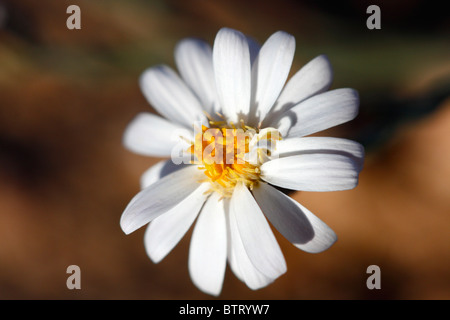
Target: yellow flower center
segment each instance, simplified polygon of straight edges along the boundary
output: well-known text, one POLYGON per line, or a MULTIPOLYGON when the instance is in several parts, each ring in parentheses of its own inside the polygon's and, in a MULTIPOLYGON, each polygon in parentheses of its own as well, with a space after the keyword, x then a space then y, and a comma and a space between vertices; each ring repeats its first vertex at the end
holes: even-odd
POLYGON ((250 190, 260 181, 260 165, 267 160, 277 140, 281 140, 281 136, 277 130, 272 128, 268 128, 261 130, 246 126, 241 120, 241 128, 237 128, 232 124, 228 126, 222 122, 218 122, 210 121, 211 128, 202 125, 201 129, 195 135, 195 140, 191 145, 188 151, 195 156, 194 163, 198 165, 200 170, 203 170, 206 178, 200 182, 209 182, 211 186, 209 192, 217 192, 221 194, 223 198, 231 197, 235 186, 239 182, 243 182, 250 190))

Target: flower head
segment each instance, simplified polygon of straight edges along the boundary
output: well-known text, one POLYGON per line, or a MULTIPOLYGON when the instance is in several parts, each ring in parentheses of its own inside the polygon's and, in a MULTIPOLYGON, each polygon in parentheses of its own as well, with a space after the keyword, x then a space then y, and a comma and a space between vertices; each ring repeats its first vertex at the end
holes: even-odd
POLYGON ((363 147, 356 142, 339 138, 313 137, 309 135, 349 121, 357 115, 359 100, 357 92, 352 89, 337 89, 328 91, 332 81, 332 69, 326 56, 322 55, 309 62, 287 81, 294 55, 295 39, 285 32, 276 32, 261 46, 238 31, 224 28, 218 32, 212 49, 206 42, 196 39, 184 39, 175 48, 175 59, 180 75, 167 66, 156 66, 145 71, 140 80, 142 91, 150 103, 163 117, 148 113, 141 113, 129 124, 124 136, 124 143, 131 151, 150 156, 173 158, 158 163, 144 173, 141 180, 142 190, 130 201, 121 218, 121 228, 128 234, 150 222, 145 234, 145 247, 150 258, 156 263, 163 259, 176 245, 196 220, 191 240, 188 266, 192 280, 202 291, 217 296, 221 291, 227 260, 235 275, 253 289, 264 287, 286 272, 286 263, 276 239, 267 220, 295 246, 305 251, 316 253, 328 249, 336 240, 336 235, 328 226, 307 209, 282 192, 276 187, 306 191, 332 191, 353 189, 357 184, 364 157, 363 147))

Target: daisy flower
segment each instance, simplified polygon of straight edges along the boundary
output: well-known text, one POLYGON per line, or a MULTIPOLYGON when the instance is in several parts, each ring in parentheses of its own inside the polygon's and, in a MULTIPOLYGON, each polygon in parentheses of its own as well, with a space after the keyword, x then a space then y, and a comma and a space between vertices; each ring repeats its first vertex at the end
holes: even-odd
POLYGON ((152 67, 144 72, 139 81, 144 95, 161 116, 141 112, 128 126, 124 135, 124 144, 131 151, 148 156, 172 158, 158 163, 146 171, 141 178, 141 190, 131 201, 122 214, 120 223, 123 231, 128 234, 149 223, 144 240, 146 251, 153 262, 158 263, 172 250, 196 221, 190 242, 188 269, 193 282, 201 291, 217 296, 221 291, 227 262, 236 276, 252 289, 265 287, 286 272, 286 263, 270 224, 296 247, 307 252, 316 253, 326 250, 337 240, 336 234, 323 222, 306 208, 279 190, 330 191, 347 190, 356 187, 364 156, 364 149, 359 143, 341 138, 310 136, 315 133, 351 120, 357 115, 359 103, 358 93, 354 89, 345 88, 328 91, 332 81, 332 70, 326 55, 318 56, 303 67, 287 81, 295 51, 295 38, 288 33, 280 31, 270 36, 262 46, 240 32, 225 27, 218 32, 212 48, 202 40, 190 38, 181 40, 175 48, 175 60, 179 73, 164 65, 152 67))

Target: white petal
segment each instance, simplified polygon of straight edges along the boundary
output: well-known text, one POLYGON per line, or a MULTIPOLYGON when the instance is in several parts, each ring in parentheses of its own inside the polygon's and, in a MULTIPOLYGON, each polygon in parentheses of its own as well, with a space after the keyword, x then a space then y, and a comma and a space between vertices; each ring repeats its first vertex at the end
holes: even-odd
POLYGON ((186 167, 186 164, 176 164, 171 160, 162 160, 152 166, 143 173, 140 180, 141 189, 144 189, 162 178, 169 174, 186 167))
POLYGON ((201 185, 197 182, 202 178, 203 174, 196 165, 193 165, 177 171, 159 180, 140 192, 133 198, 125 209, 121 217, 120 224, 123 231, 128 234, 143 226, 155 218, 171 209, 197 189, 201 185))
POLYGON ((191 226, 197 216, 207 197, 205 193, 210 186, 207 184, 203 184, 191 194, 170 210, 156 218, 151 222, 145 233, 144 242, 147 253, 154 263, 158 263, 160 261, 174 248, 191 226))
POLYGON ((266 286, 275 280, 270 278, 263 274, 253 265, 248 256, 243 245, 241 237, 236 223, 235 215, 228 214, 228 259, 231 269, 237 277, 253 290, 256 290, 266 286))
POLYGON ((283 255, 275 237, 268 223, 255 200, 248 189, 240 182, 235 188, 230 203, 230 219, 235 219, 237 224, 242 243, 249 258, 254 267, 268 278, 275 279, 286 272, 286 264, 283 255))
POLYGON ((226 28, 222 28, 218 33, 215 39, 213 50, 213 61, 217 90, 218 97, 222 111, 229 121, 237 123, 240 118, 246 120, 250 106, 251 82, 251 73, 250 54, 247 39, 243 34, 238 31, 226 28))
POLYGON ((251 106, 256 110, 251 110, 252 115, 254 111, 259 123, 273 106, 279 95, 284 85, 289 74, 295 51, 295 39, 291 34, 280 31, 273 34, 264 44, 260 50, 258 56, 252 66, 252 97, 251 106))
POLYGON ((300 102, 312 96, 328 90, 331 85, 333 78, 333 74, 332 67, 326 55, 320 55, 309 62, 305 65, 289 80, 278 98, 274 107, 271 111, 264 123, 270 123, 271 118, 284 112, 300 102))
POLYGON ((192 236, 189 255, 189 269, 190 275, 195 285, 203 291, 209 294, 217 295, 221 292, 225 272, 227 252, 227 235, 225 214, 223 201, 219 201, 220 195, 213 192, 206 202, 200 214, 195 226, 192 236))
POLYGON ((305 136, 314 133, 318 132, 354 119, 358 113, 359 99, 357 91, 347 88, 337 89, 316 95, 299 103, 281 115, 279 119, 274 121, 270 126, 277 127, 283 137, 305 136))
MULTIPOLYGON (((238 245, 243 246, 237 229, 233 230, 232 231, 233 227, 230 221, 229 206, 229 198, 224 198, 225 204, 224 204, 228 226, 227 229, 227 240, 228 238, 227 253, 228 262, 231 269, 237 278, 243 282, 245 282, 244 276, 238 263, 238 255, 243 252, 248 261, 249 261, 244 249, 242 246, 242 251, 239 251, 238 245), (237 233, 237 236, 234 234, 237 233), (237 244, 233 243, 236 242, 237 244)), ((234 227, 237 228, 234 219, 234 227)))
POLYGON ((284 237, 298 248, 308 252, 315 253, 321 252, 329 248, 337 239, 336 234, 323 222, 308 210, 288 196, 279 191, 273 187, 265 183, 261 183, 251 191, 265 215, 272 224, 284 237))
POLYGON ((126 148, 136 153, 149 156, 164 157, 170 156, 173 148, 178 144, 184 141, 179 137, 182 136, 189 140, 192 135, 187 129, 176 125, 156 115, 149 113, 140 113, 130 122, 125 131, 123 138, 123 142, 126 148))
POLYGON ((353 189, 358 183, 358 166, 350 157, 339 154, 305 154, 288 157, 275 159, 264 163, 261 167, 261 178, 266 181, 274 185, 285 188, 294 190, 311 191, 335 191, 353 189))
POLYGON ((348 139, 329 137, 295 137, 293 138, 289 138, 277 142, 276 147, 276 152, 275 156, 282 157, 287 157, 296 155, 317 153, 340 154, 347 156, 353 160, 359 167, 358 171, 361 171, 364 160, 364 147, 357 142, 348 139))
POLYGON ((214 105, 217 99, 215 82, 212 59, 212 50, 209 44, 199 39, 188 38, 183 40, 178 43, 175 49, 175 60, 180 74, 188 85, 198 97, 204 110, 212 114, 214 110, 214 105))
POLYGON ((191 128, 203 111, 199 101, 188 87, 172 69, 166 66, 162 65, 147 69, 140 77, 140 84, 142 92, 153 107, 162 115, 166 118, 172 121, 185 126, 187 128, 191 128))

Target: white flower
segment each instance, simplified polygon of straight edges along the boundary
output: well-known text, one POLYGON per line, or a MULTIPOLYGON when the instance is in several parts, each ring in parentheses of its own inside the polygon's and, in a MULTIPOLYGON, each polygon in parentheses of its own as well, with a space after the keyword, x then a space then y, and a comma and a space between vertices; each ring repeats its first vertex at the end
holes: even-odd
POLYGON ((143 174, 141 182, 142 190, 130 201, 121 218, 121 226, 126 235, 151 222, 145 234, 145 247, 150 258, 156 263, 162 260, 177 244, 197 218, 191 240, 188 266, 191 277, 196 286, 206 293, 217 295, 221 292, 227 260, 234 274, 252 289, 263 288, 287 271, 285 260, 267 220, 295 246, 305 251, 315 253, 328 249, 337 239, 335 233, 323 222, 304 207, 280 191, 276 187, 306 191, 332 191, 353 189, 357 184, 364 157, 363 147, 356 142, 339 138, 306 136, 351 120, 357 115, 359 100, 357 92, 352 89, 337 89, 328 91, 332 81, 332 69, 326 56, 318 56, 302 68, 286 83, 294 55, 295 39, 285 32, 276 32, 261 46, 234 29, 223 28, 217 34, 213 49, 206 43, 197 39, 184 39, 176 47, 175 60, 180 76, 167 66, 156 66, 145 71, 140 80, 142 91, 150 103, 164 118, 150 113, 139 114, 126 129, 124 143, 128 149, 143 155, 175 158, 181 152, 194 162, 175 165, 171 160, 161 161, 143 174), (219 155, 207 151, 208 146, 214 146, 216 151, 225 151, 219 155), (241 138, 241 149, 235 143, 241 138), (225 161, 230 155, 234 162, 225 161))

